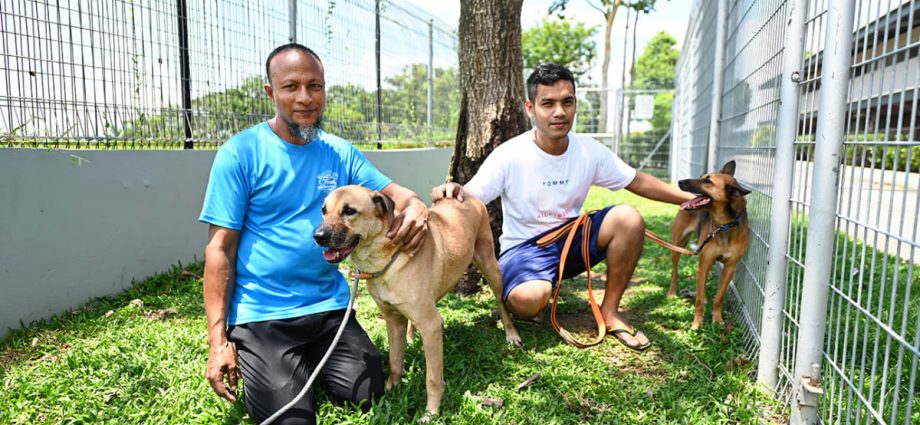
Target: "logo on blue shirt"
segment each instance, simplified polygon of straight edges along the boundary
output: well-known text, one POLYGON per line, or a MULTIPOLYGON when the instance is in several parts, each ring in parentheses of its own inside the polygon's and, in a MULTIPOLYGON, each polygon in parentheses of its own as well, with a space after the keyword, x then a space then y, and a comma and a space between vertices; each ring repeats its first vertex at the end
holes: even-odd
POLYGON ((332 191, 337 188, 337 173, 327 170, 317 176, 317 189, 328 194, 332 191))

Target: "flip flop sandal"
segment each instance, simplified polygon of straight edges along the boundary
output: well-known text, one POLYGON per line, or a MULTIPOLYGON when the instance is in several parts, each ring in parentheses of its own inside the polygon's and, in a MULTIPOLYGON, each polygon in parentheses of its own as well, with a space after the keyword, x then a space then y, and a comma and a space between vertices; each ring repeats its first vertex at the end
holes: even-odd
POLYGON ((620 344, 629 349, 637 352, 641 352, 646 350, 652 345, 650 341, 648 343, 636 346, 637 345, 630 345, 628 341, 622 338, 620 335, 625 333, 635 338, 639 331, 632 327, 628 328, 630 329, 622 328, 611 329, 607 331, 607 334, 614 337, 620 344))

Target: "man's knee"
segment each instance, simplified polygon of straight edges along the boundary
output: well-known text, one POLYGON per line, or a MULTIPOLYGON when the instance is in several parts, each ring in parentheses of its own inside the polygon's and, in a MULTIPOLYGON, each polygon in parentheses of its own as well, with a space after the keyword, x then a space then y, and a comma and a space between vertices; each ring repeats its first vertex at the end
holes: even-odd
POLYGON ((645 228, 645 223, 640 213, 633 207, 629 205, 620 205, 611 209, 608 215, 613 221, 617 229, 644 232, 645 228))
POLYGON ((619 244, 625 243, 627 247, 640 249, 644 235, 645 227, 644 219, 634 207, 627 205, 618 205, 610 210, 604 218, 598 236, 598 246, 606 247, 614 240, 619 244))
POLYGON ((509 294, 507 304, 514 314, 523 318, 528 318, 532 317, 538 313, 545 307, 548 302, 552 292, 552 285, 550 282, 539 280, 523 282, 514 288, 509 294))
POLYGON ((327 363, 328 370, 326 376, 327 390, 335 403, 356 406, 367 413, 373 401, 382 397, 385 391, 385 377, 382 366, 382 357, 376 349, 370 349, 352 346, 355 351, 363 351, 357 357, 344 362, 327 363))

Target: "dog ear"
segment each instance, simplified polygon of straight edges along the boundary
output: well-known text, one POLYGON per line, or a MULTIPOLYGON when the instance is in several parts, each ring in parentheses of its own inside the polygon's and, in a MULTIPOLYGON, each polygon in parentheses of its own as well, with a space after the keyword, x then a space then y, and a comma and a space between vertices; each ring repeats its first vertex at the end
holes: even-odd
POLYGON ((728 190, 732 192, 733 195, 737 193, 737 196, 743 196, 741 197, 748 195, 751 191, 740 186, 741 185, 735 184, 731 184, 727 185, 728 190))
POLYGON ((735 171, 736 165, 734 160, 731 160, 725 164, 720 172, 720 173, 725 174, 731 175, 733 176, 735 171))
POLYGON ((395 203, 391 198, 384 194, 380 192, 375 191, 372 195, 372 201, 375 207, 375 211, 379 217, 391 216, 394 214, 395 208, 395 203))

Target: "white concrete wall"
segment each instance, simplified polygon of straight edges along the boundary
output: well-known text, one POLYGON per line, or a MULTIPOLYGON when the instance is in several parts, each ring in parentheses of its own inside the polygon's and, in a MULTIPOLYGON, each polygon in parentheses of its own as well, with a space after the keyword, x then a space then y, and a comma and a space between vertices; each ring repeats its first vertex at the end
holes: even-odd
MULTIPOLYGON (((197 221, 214 151, 64 151, 36 149, 0 149, 0 338, 13 328, 66 311, 95 297, 117 293, 129 286, 133 280, 140 281, 179 262, 187 263, 202 259, 208 228, 197 221)), ((444 182, 451 154, 451 148, 366 152, 367 158, 397 182, 418 192, 427 201, 431 186, 444 182)))

